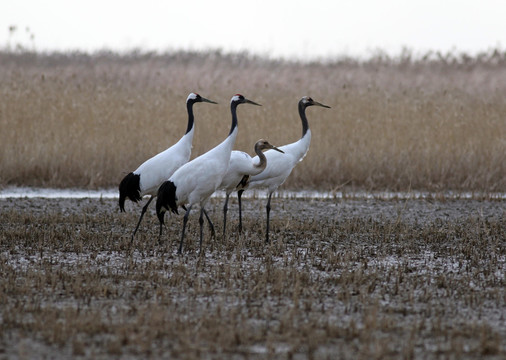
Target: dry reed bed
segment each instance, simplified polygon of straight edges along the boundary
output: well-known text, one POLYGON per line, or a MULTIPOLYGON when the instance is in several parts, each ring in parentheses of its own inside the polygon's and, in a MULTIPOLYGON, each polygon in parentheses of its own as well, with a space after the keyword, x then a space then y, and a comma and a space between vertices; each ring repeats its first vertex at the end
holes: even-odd
POLYGON ((243 106, 239 108, 239 133, 236 148, 252 153, 253 143, 262 137, 279 146, 299 139, 301 128, 296 106, 300 96, 309 95, 333 109, 310 108, 307 112, 313 134, 311 148, 305 161, 298 166, 285 185, 291 188, 316 188, 328 190, 348 186, 370 189, 404 190, 408 189, 506 191, 506 62, 504 54, 494 53, 488 57, 415 61, 408 58, 393 60, 374 59, 362 63, 351 60, 309 64, 269 61, 244 55, 225 55, 218 53, 132 54, 123 56, 112 54, 0 54, 0 184, 70 187, 116 187, 124 174, 134 169, 143 161, 178 140, 186 128, 185 98, 189 92, 195 91, 220 103, 216 106, 201 104, 195 105, 196 127, 193 157, 218 144, 227 135, 230 124, 229 98, 237 92, 263 104, 261 108, 243 106))
MULTIPOLYGON (((417 358, 502 359, 506 354, 506 329, 504 320, 506 255, 504 212, 499 203, 469 200, 441 201, 329 201, 275 200, 272 226, 273 244, 263 245, 263 215, 263 201, 245 201, 246 235, 238 238, 206 240, 204 258, 197 256, 198 223, 194 217, 190 222, 185 254, 179 258, 175 253, 181 217, 169 219, 164 245, 158 246, 156 220, 152 212, 148 217, 132 250, 128 248, 130 230, 137 219, 137 213, 118 214, 115 200, 52 200, 18 199, 4 201, 0 237, 0 325, 0 357, 15 358, 37 353, 39 357, 126 358, 131 357, 229 359, 301 358, 332 359, 337 353, 342 359, 417 358)), ((213 199, 210 207, 218 229, 222 203, 213 199)), ((231 229, 237 226, 237 214, 232 211, 231 229)))

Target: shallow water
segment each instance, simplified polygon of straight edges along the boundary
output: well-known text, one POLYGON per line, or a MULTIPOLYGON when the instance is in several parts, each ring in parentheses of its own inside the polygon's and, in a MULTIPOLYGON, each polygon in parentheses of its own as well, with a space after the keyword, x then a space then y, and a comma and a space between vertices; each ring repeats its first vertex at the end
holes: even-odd
MULTIPOLYGON (((455 192, 451 191, 437 192, 412 191, 406 192, 374 191, 369 192, 365 191, 330 191, 302 190, 298 191, 280 190, 275 193, 275 197, 281 198, 304 199, 374 199, 385 200, 426 199, 495 199, 497 200, 506 199, 506 193, 468 192, 455 192)), ((25 187, 7 187, 0 190, 0 199, 19 198, 55 198, 78 199, 82 198, 99 199, 114 199, 118 198, 118 189, 102 189, 96 190, 74 189, 39 188, 25 187)), ((267 191, 258 191, 254 190, 244 192, 243 198, 267 198, 267 191)), ((224 198, 226 193, 222 191, 217 191, 211 197, 224 198)))

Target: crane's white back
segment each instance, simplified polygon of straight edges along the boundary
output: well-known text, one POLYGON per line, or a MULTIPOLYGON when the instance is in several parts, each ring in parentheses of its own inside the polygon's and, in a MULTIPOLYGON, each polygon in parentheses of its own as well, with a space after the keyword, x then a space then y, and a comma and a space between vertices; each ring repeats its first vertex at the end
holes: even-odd
POLYGON ((158 189, 162 182, 169 178, 178 168, 187 163, 191 155, 192 144, 194 129, 192 129, 189 133, 185 134, 178 142, 171 147, 144 162, 132 173, 137 174, 141 174, 140 183, 141 196, 149 194, 150 195, 156 195, 158 189), (172 160, 169 162, 166 160, 168 159, 172 160))

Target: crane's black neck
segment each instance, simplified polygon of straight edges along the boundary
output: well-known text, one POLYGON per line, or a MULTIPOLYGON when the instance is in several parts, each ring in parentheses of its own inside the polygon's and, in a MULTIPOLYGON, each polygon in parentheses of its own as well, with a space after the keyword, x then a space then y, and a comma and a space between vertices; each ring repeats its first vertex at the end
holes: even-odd
POLYGON ((305 112, 306 108, 306 107, 302 101, 300 101, 298 105, 298 109, 299 113, 302 123, 302 136, 301 138, 305 136, 309 128, 309 127, 305 112))
POLYGON ((192 101, 188 101, 187 103, 188 121, 186 132, 185 134, 187 134, 193 129, 194 123, 193 104, 195 103, 192 101))
POLYGON ((237 118, 237 114, 236 112, 238 103, 232 101, 231 106, 232 122, 230 131, 228 135, 229 136, 231 135, 237 126, 238 124, 237 118))

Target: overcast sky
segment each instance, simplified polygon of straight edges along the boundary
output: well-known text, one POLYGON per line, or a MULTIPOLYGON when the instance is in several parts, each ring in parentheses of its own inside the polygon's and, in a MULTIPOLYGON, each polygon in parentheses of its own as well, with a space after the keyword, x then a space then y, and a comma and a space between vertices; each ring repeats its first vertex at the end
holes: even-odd
POLYGON ((432 50, 475 53, 496 48, 504 49, 506 45, 506 0, 425 0, 421 1, 387 0, 380 1, 366 0, 341 1, 331 0, 255 0, 246 1, 178 0, 170 1, 148 0, 137 1, 97 0, 78 1, 66 0, 16 0, 3 2, 0 8, 0 47, 20 45, 30 49, 43 50, 80 50, 91 51, 99 49, 125 50, 136 48, 161 51, 183 49, 190 50, 221 49, 227 52, 247 50, 255 54, 292 58, 311 59, 329 56, 367 56, 379 49, 396 56, 404 46, 411 49, 417 54, 432 50), (18 27, 14 34, 8 30, 11 25, 18 27))

